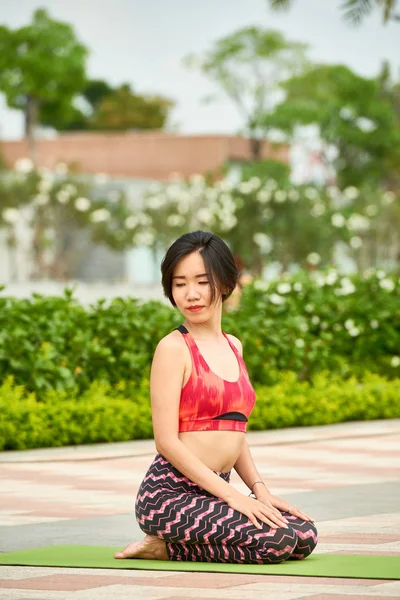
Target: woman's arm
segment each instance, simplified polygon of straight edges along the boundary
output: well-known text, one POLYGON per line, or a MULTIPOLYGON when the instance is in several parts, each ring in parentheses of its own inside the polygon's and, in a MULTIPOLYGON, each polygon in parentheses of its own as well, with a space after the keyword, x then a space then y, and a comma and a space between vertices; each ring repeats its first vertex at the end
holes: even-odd
POLYGON ((216 497, 225 501, 230 507, 246 515, 258 529, 262 529, 262 521, 272 527, 286 526, 286 521, 273 507, 269 507, 255 499, 247 497, 241 493, 210 469, 186 446, 180 441, 178 433, 180 396, 185 368, 185 348, 179 339, 171 334, 159 342, 154 356, 151 373, 150 384, 154 435, 157 451, 163 456, 177 469, 189 479, 216 497))
POLYGON ((233 467, 244 482, 257 498, 266 492, 270 493, 266 487, 261 476, 257 470, 250 452, 247 440, 246 438, 243 444, 241 454, 233 467))

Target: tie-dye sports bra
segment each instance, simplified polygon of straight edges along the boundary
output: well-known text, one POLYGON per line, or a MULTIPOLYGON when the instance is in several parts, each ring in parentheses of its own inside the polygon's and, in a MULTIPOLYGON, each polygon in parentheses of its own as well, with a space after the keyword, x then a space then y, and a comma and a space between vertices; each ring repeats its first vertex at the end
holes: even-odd
POLYGON ((227 381, 214 373, 207 364, 193 338, 185 327, 182 325, 177 328, 182 334, 191 354, 192 360, 192 371, 189 379, 182 389, 181 393, 179 413, 179 432, 215 430, 228 430, 245 432, 248 418, 255 404, 255 393, 250 381, 244 361, 234 344, 232 344, 227 335, 223 333, 235 355, 238 361, 240 370, 238 380, 234 382, 227 381))

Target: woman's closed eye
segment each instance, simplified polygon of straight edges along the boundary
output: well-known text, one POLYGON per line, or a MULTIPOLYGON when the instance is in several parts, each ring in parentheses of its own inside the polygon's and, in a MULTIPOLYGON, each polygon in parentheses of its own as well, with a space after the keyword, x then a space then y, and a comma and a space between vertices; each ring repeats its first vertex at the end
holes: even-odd
MULTIPOLYGON (((201 282, 197 282, 202 285, 206 285, 210 282, 206 281, 199 281, 201 282)), ((176 283, 175 286, 178 287, 182 287, 186 284, 182 283, 176 283)))

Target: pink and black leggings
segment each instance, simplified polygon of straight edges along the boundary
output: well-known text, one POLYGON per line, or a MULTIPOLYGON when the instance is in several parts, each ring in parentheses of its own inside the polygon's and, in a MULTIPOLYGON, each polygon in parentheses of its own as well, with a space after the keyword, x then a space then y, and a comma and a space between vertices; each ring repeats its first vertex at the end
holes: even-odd
MULTIPOLYGON (((303 559, 310 555, 317 543, 317 531, 315 525, 284 512, 283 514, 289 522, 289 528, 272 528, 265 524, 260 531, 244 514, 230 508, 225 502, 214 496, 191 481, 176 469, 161 455, 157 454, 143 480, 138 493, 135 507, 138 524, 144 533, 161 538, 166 541, 167 552, 170 560, 183 561, 241 563, 279 563, 288 559, 303 559)), ((229 483, 230 473, 218 473, 216 473, 229 483)))

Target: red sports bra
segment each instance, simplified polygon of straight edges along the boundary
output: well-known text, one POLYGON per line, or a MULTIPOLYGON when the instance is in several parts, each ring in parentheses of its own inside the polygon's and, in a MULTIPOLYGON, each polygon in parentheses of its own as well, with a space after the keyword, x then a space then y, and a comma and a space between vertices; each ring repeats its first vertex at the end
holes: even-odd
POLYGON ((231 343, 227 335, 223 332, 238 361, 240 370, 238 380, 234 382, 227 381, 215 374, 209 367, 199 350, 193 338, 182 324, 178 329, 182 334, 191 354, 192 360, 192 371, 189 379, 182 389, 181 393, 179 413, 179 432, 215 430, 228 430, 245 432, 248 418, 255 404, 255 393, 250 381, 244 361, 234 344, 231 343))

